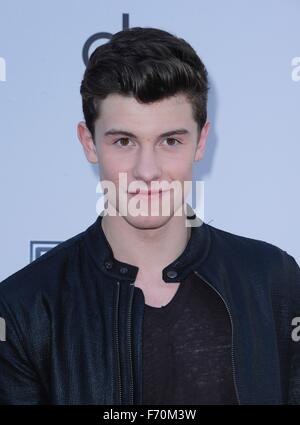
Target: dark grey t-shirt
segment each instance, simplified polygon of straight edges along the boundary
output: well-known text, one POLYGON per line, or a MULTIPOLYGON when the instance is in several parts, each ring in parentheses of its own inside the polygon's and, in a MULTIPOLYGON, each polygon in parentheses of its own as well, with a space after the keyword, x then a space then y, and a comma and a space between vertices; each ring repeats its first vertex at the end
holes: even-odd
POLYGON ((196 275, 192 274, 181 282, 174 296, 168 304, 160 308, 145 305, 143 329, 143 404, 193 404, 197 405, 212 404, 237 404, 233 380, 231 349, 231 325, 229 316, 223 301, 209 285, 201 281, 196 275))

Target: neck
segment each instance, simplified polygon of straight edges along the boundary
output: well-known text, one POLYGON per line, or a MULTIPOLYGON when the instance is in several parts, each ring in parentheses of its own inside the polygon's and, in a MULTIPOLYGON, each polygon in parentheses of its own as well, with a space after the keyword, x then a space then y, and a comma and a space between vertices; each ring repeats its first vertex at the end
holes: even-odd
POLYGON ((115 258, 119 261, 134 265, 145 271, 159 272, 178 257, 184 250, 187 244, 191 234, 191 228, 185 225, 186 219, 186 215, 177 216, 173 216, 162 226, 155 228, 147 229, 135 227, 126 221, 123 216, 113 216, 105 215, 102 219, 101 223, 103 231, 112 249, 115 258))

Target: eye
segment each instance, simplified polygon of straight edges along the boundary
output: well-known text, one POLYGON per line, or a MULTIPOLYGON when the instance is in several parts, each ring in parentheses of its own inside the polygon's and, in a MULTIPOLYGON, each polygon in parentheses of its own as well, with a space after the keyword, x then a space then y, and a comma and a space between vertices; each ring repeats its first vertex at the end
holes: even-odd
MULTIPOLYGON (((181 144, 182 143, 177 140, 178 139, 172 138, 167 138, 164 140, 175 142, 177 142, 177 144, 181 144)), ((168 144, 166 145, 173 147, 171 146, 176 146, 176 143, 170 143, 172 144, 168 144)))
MULTIPOLYGON (((131 139, 127 138, 121 138, 119 139, 112 144, 118 144, 118 142, 128 141, 131 139)), ((123 144, 122 142, 121 144, 118 145, 122 147, 126 147, 130 144, 127 143, 123 144)))

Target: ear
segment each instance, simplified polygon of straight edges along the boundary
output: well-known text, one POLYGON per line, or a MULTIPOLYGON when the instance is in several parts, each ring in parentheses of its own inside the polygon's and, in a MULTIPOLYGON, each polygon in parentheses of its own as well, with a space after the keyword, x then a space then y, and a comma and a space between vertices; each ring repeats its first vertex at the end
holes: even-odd
POLYGON ((197 145, 194 161, 198 161, 203 158, 206 141, 207 139, 210 126, 210 122, 207 120, 203 127, 201 131, 197 145))
POLYGON ((82 121, 78 123, 77 128, 77 135, 80 142, 81 143, 84 150, 85 154, 86 157, 89 162, 94 164, 98 163, 98 159, 95 145, 91 134, 87 127, 85 122, 83 121, 82 121))

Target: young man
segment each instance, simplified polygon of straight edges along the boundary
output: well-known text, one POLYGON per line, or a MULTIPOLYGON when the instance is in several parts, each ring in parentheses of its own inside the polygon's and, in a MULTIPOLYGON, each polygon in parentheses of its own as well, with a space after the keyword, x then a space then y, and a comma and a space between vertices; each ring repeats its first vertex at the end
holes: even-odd
POLYGON ((294 258, 280 248, 266 242, 230 234, 191 217, 185 208, 177 215, 185 201, 184 183, 191 180, 193 162, 202 159, 209 128, 206 112, 208 84, 205 66, 190 45, 182 39, 158 29, 138 27, 116 33, 108 43, 97 48, 90 58, 81 86, 85 122, 78 123, 78 136, 88 161, 98 163, 102 181, 111 182, 115 190, 107 194, 108 203, 117 214, 103 212, 87 230, 62 243, 0 284, 0 315, 6 322, 6 341, 0 342, 0 403, 9 404, 300 404, 300 344, 295 326, 300 315, 300 270, 294 258), (166 183, 162 191, 153 188, 153 182, 166 183), (137 199, 142 213, 137 215, 134 206, 137 199), (162 206, 169 203, 169 214, 163 214, 162 206), (179 183, 173 191, 170 187, 174 181, 179 183), (158 214, 152 214, 152 208, 158 207, 158 214))

